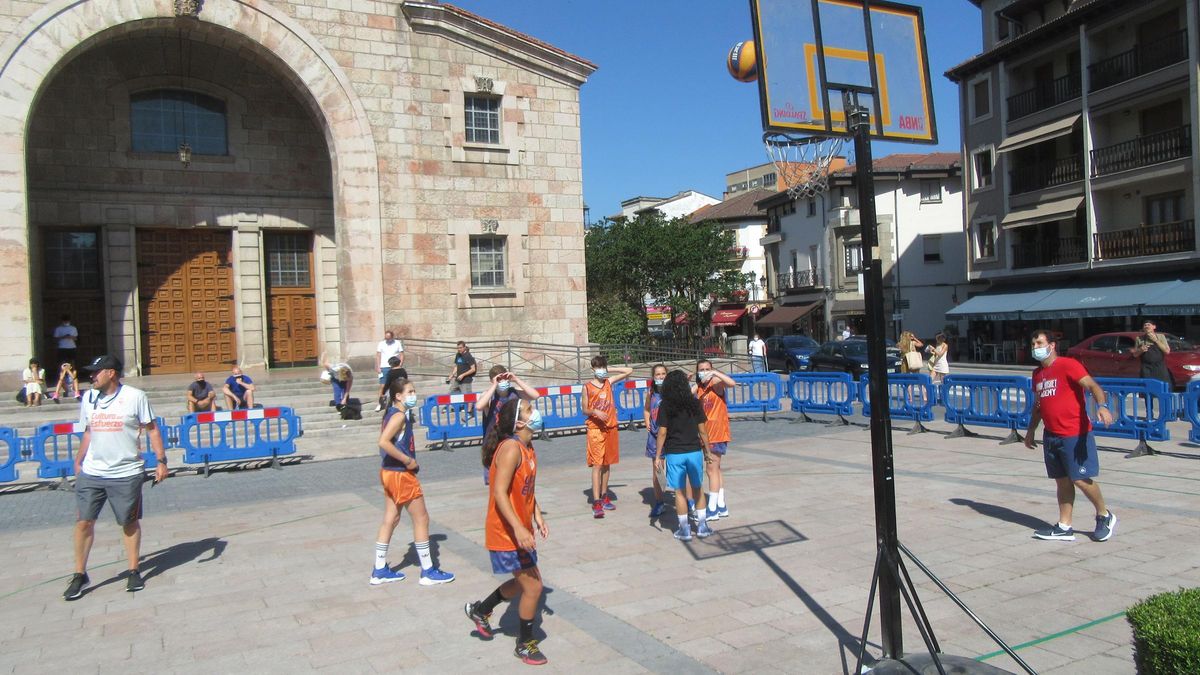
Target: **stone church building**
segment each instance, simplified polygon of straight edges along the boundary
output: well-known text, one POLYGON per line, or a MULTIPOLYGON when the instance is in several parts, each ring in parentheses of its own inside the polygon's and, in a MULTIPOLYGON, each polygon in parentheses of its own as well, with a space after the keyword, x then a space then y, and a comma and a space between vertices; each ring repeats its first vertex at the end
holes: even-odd
POLYGON ((11 389, 30 356, 41 355, 48 371, 56 367, 51 332, 66 314, 80 330, 80 360, 108 351, 123 358, 129 375, 315 364, 323 357, 366 363, 386 327, 403 337, 449 340, 508 336, 548 343, 586 342, 579 92, 595 64, 446 3, 389 0, 0 0, 0 380, 11 389))

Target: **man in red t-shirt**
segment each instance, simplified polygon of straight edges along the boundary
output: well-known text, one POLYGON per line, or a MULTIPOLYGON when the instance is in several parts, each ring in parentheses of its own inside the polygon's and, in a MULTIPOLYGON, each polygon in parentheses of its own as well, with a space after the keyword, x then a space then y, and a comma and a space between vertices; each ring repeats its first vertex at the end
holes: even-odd
POLYGON ((1044 421, 1043 446, 1047 475, 1056 481, 1060 520, 1052 528, 1035 531, 1034 536, 1039 539, 1073 541, 1072 515, 1076 486, 1091 501, 1096 511, 1096 527, 1092 536, 1098 541, 1107 541, 1112 535, 1117 523, 1116 515, 1107 509, 1099 485, 1092 479, 1099 474, 1098 457, 1085 402, 1084 389, 1089 390, 1098 406, 1097 411, 1098 422, 1105 427, 1113 422, 1112 414, 1106 406, 1106 394, 1077 359, 1056 355, 1056 344, 1048 330, 1038 329, 1032 333, 1031 346, 1032 355, 1041 365, 1034 370, 1032 377, 1034 401, 1030 424, 1025 437, 1025 445, 1032 450, 1035 446, 1034 434, 1040 422, 1044 421))

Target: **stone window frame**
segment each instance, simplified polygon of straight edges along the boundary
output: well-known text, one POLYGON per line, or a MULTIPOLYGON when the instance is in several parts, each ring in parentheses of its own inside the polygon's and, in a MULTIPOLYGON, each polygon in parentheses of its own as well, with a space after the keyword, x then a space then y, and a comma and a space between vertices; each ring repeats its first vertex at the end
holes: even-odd
POLYGON ((446 78, 449 88, 443 116, 448 120, 446 142, 453 162, 511 165, 521 165, 524 159, 524 129, 523 116, 528 107, 527 99, 507 93, 510 83, 495 76, 481 73, 462 77, 446 78), (488 96, 499 99, 500 143, 470 143, 466 141, 465 109, 468 95, 488 96))
MULTIPOLYGON (((194 101, 181 99, 177 102, 181 106, 186 126, 188 110, 192 108, 202 108, 203 98, 220 106, 219 114, 221 125, 221 152, 206 152, 201 136, 197 136, 194 143, 190 143, 193 156, 202 156, 223 157, 229 155, 229 122, 228 105, 224 98, 215 96, 183 86, 148 89, 130 93, 129 105, 130 133, 131 150, 141 137, 144 142, 150 134, 136 128, 133 124, 134 112, 139 103, 148 103, 153 99, 137 100, 154 94, 160 103, 171 94, 188 94, 194 101)), ((142 154, 174 154, 178 144, 168 150, 144 149, 133 151, 142 154)), ((183 141, 188 141, 186 130, 182 137, 183 141)), ((205 114, 201 109, 200 114, 205 114)))
POLYGON ((980 217, 972 221, 971 232, 972 249, 973 259, 977 262, 993 262, 997 260, 998 248, 998 231, 996 217, 980 217), (991 235, 990 239, 991 255, 984 255, 984 241, 982 237, 983 231, 981 226, 989 223, 991 235))
POLYGON ((522 221, 484 218, 451 220, 447 224, 449 241, 447 261, 451 270, 448 282, 449 291, 455 299, 454 306, 459 309, 484 308, 526 307, 526 296, 531 290, 528 276, 529 256, 528 248, 529 224, 522 221), (470 248, 471 237, 479 235, 500 236, 505 238, 506 287, 472 287, 470 248))
POLYGON ((970 182, 972 194, 989 191, 995 189, 998 180, 997 169, 997 158, 994 145, 988 144, 973 149, 970 154, 971 161, 969 169, 971 173, 970 182), (988 185, 979 185, 980 170, 979 158, 986 153, 990 162, 989 173, 991 179, 988 185))
POLYGON ((498 233, 480 233, 469 235, 468 240, 470 263, 471 285, 472 292, 483 290, 497 290, 510 288, 509 275, 511 271, 508 261, 508 252, 509 244, 507 235, 498 233), (476 265, 477 258, 476 245, 485 241, 492 242, 492 249, 488 251, 479 251, 479 257, 486 256, 490 258, 499 257, 500 262, 499 269, 477 270, 476 265), (477 277, 481 278, 485 275, 492 275, 499 271, 501 283, 497 284, 487 284, 477 283, 477 277), (495 245, 498 241, 499 251, 495 250, 495 245))
MULTIPOLYGON (((112 132, 118 140, 118 151, 113 153, 113 168, 133 166, 148 168, 179 168, 178 152, 156 153, 135 152, 132 147, 131 97, 136 94, 161 89, 180 89, 199 93, 222 100, 226 107, 226 133, 227 155, 193 155, 189 171, 229 171, 228 165, 248 161, 238 156, 238 150, 245 148, 249 141, 249 134, 241 122, 247 109, 246 100, 232 90, 207 81, 189 80, 182 84, 177 76, 166 75, 131 79, 111 88, 109 92, 109 102, 118 112, 114 119, 112 132)), ((249 171, 249 165, 238 169, 249 171)))

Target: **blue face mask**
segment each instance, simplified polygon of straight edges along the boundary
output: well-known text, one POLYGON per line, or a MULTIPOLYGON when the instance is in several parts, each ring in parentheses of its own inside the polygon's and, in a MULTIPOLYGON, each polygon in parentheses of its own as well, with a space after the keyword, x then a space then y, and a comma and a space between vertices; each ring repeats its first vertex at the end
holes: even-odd
POLYGON ((418 398, 415 393, 406 395, 403 401, 404 405, 406 409, 412 409, 417 406, 418 398))
POLYGON ((1050 351, 1049 347, 1036 347, 1031 350, 1033 358, 1040 362, 1045 360, 1050 355, 1050 351))
POLYGON ((497 382, 497 390, 502 393, 506 392, 511 389, 512 386, 511 383, 505 380, 497 382))
POLYGON ((655 378, 653 381, 655 386, 660 388, 663 384, 665 380, 664 378, 655 378))
POLYGON ((596 369, 594 372, 596 379, 604 379, 608 377, 608 373, 607 369, 596 369))
POLYGON ((543 430, 544 426, 544 421, 540 412, 537 408, 533 408, 527 421, 526 424, 530 431, 537 433, 543 430))

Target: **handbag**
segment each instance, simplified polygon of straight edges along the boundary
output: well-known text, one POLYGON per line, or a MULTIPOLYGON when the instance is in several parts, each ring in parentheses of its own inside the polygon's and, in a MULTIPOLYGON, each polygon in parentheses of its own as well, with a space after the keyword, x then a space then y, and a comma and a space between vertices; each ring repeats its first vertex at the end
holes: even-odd
POLYGON ((923 365, 923 360, 920 354, 914 350, 909 352, 906 352, 904 356, 906 365, 910 372, 919 372, 923 365))

